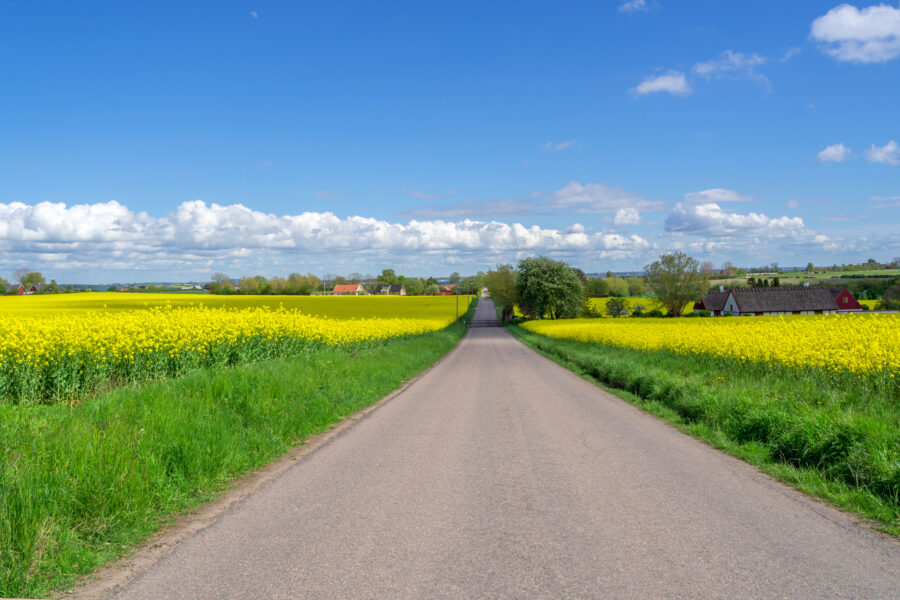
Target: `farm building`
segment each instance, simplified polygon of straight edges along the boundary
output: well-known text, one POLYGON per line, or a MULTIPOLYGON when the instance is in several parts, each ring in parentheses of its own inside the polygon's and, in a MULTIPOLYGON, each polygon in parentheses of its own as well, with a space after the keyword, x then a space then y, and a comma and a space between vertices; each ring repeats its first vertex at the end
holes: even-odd
POLYGON ((17 289, 17 295, 25 295, 27 291, 24 285, 20 284, 17 289))
POLYGON ((41 290, 42 286, 38 284, 33 284, 35 285, 30 286, 27 290, 23 292, 25 296, 26 295, 31 295, 37 293, 41 290))
POLYGON ((715 317, 729 313, 736 316, 754 316, 804 314, 824 314, 858 312, 864 309, 847 289, 822 287, 777 287, 773 288, 738 288, 729 290, 710 291, 701 301, 695 304, 694 310, 709 310, 715 317))
POLYGON ((333 295, 366 295, 367 293, 361 284, 339 284, 341 285, 336 285, 333 291, 333 295))
POLYGON ((374 294, 377 295, 393 295, 406 296, 406 290, 402 285, 398 284, 386 285, 388 284, 380 284, 375 287, 374 294))

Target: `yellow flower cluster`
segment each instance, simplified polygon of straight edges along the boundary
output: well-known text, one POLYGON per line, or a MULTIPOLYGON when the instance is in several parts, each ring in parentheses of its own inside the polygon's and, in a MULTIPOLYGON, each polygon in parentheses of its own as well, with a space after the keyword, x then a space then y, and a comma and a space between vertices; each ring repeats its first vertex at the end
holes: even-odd
MULTIPOLYGON (((91 294, 52 297, 58 311, 4 311, 0 307, 0 399, 41 400, 70 397, 89 390, 104 381, 130 381, 177 373, 200 366, 223 366, 301 353, 310 349, 333 346, 354 347, 391 338, 417 335, 442 329, 455 320, 455 299, 444 297, 424 303, 425 298, 322 298, 318 304, 307 303, 305 307, 322 308, 322 300, 343 318, 318 317, 294 308, 269 308, 265 304, 266 297, 258 297, 257 307, 245 300, 222 307, 205 306, 202 299, 211 304, 218 298, 201 295, 176 307, 160 303, 160 295, 152 295, 157 304, 140 310, 76 305, 94 300, 91 294)), ((15 298, 21 308, 42 297, 15 298)), ((460 312, 467 310, 469 298, 460 298, 460 312)), ((40 310, 40 301, 31 306, 40 310)))
POLYGON ((666 350, 681 354, 697 354, 796 367, 812 367, 865 375, 885 373, 892 377, 900 368, 900 314, 847 314, 829 315, 676 319, 586 319, 551 321, 529 321, 522 326, 529 330, 546 336, 641 350, 666 350))

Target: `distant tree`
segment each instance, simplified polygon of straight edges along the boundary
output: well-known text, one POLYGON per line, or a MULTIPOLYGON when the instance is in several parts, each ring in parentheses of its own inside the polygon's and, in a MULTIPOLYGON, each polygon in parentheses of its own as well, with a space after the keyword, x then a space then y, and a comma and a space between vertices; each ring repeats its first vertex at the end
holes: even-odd
POLYGON ((747 270, 743 268, 738 268, 735 274, 740 277, 742 277, 746 275, 747 274, 747 270))
POLYGON ((633 297, 642 296, 646 291, 646 286, 645 279, 641 277, 631 277, 626 280, 628 291, 628 295, 633 297))
POLYGON ((700 272, 708 277, 712 277, 713 275, 717 274, 714 263, 710 261, 705 261, 701 264, 700 268, 700 272))
POLYGON ((432 277, 428 277, 426 280, 426 285, 429 286, 434 285, 438 285, 438 282, 436 278, 432 277))
POLYGON ((64 289, 64 293, 72 293, 75 291, 72 285, 71 284, 67 284, 64 289))
POLYGON ((606 313, 610 316, 616 318, 628 315, 628 309, 626 301, 622 298, 618 297, 613 297, 608 300, 606 307, 606 313))
POLYGON ((27 289, 34 285, 42 285, 46 283, 43 275, 39 272, 33 271, 27 268, 24 268, 16 270, 15 275, 16 280, 27 289))
POLYGON ((806 272, 811 274, 815 271, 815 267, 814 263, 810 262, 809 261, 806 268, 806 272))
POLYGON ((774 277, 772 281, 772 287, 780 287, 780 278, 778 277, 774 277))
POLYGON ((731 261, 725 261, 721 267, 722 274, 728 277, 733 277, 737 272, 737 270, 731 261))
POLYGON ((449 283, 452 284, 459 284, 461 279, 461 275, 457 272, 454 272, 450 275, 449 279, 449 283))
POLYGON ((441 290, 440 286, 436 283, 432 283, 427 285, 425 294, 432 296, 439 294, 441 290))
POLYGON ((7 288, 5 284, 0 283, 0 295, 3 295, 7 293, 7 288))
POLYGON ((608 295, 616 297, 624 297, 629 295, 629 289, 626 280, 623 278, 613 276, 605 279, 608 287, 608 295))
POLYGON ((238 288, 242 293, 247 294, 257 294, 258 282, 255 277, 245 276, 240 279, 238 284, 238 288))
POLYGON ((339 285, 344 285, 348 284, 348 282, 346 278, 342 276, 335 276, 332 281, 332 285, 334 286, 339 285))
POLYGON ((608 280, 601 278, 590 278, 585 284, 585 292, 588 297, 605 297, 610 296, 608 280))
POLYGON ((426 286, 424 280, 415 278, 410 278, 405 280, 404 285, 406 292, 407 296, 417 296, 425 293, 426 286))
POLYGON ((459 293, 464 294, 475 294, 480 287, 478 279, 474 276, 469 276, 462 278, 458 287, 459 293))
POLYGON ((55 279, 52 279, 50 283, 41 291, 44 293, 51 294, 55 294, 60 293, 59 287, 55 279))
POLYGON ((678 252, 663 255, 657 260, 643 268, 647 274, 648 286, 657 298, 667 310, 668 314, 674 317, 678 317, 689 303, 697 300, 702 296, 708 285, 708 279, 699 272, 697 260, 682 252, 678 252))
POLYGON ((542 318, 546 316, 552 319, 575 317, 581 312, 584 290, 580 280, 574 271, 562 261, 557 261, 547 257, 534 257, 520 260, 518 264, 518 274, 516 278, 517 297, 521 308, 528 308, 532 317, 542 318))
POLYGON ((514 315, 514 311, 517 298, 516 281, 517 274, 512 265, 507 264, 505 265, 498 265, 496 269, 488 272, 484 277, 486 287, 491 298, 496 305, 501 308, 501 320, 504 322, 511 320, 514 315))
POLYGON ((110 285, 107 289, 106 291, 109 292, 117 292, 118 290, 117 286, 113 285, 110 285))
POLYGON ((881 301, 882 307, 889 310, 900 309, 900 281, 897 281, 893 286, 887 289, 882 297, 881 301))
POLYGON ((378 278, 378 282, 382 284, 391 285, 395 285, 399 283, 399 279, 394 270, 392 269, 384 269, 381 274, 378 278))

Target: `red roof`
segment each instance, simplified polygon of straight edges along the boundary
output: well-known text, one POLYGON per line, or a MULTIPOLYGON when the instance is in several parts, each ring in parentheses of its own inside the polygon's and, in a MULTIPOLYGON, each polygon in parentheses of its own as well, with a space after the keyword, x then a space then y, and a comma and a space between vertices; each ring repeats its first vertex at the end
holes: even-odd
POLYGON ((334 294, 349 293, 354 293, 359 291, 359 284, 343 284, 339 285, 336 285, 333 291, 334 294))

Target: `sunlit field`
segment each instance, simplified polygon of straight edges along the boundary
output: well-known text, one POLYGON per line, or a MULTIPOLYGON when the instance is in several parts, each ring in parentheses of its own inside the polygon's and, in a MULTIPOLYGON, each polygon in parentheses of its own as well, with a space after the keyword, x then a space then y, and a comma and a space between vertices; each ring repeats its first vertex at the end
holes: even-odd
POLYGON ((552 321, 532 321, 522 324, 524 328, 546 336, 641 350, 668 350, 681 355, 706 355, 739 360, 799 367, 812 367, 865 375, 886 374, 890 378, 900 373, 900 314, 849 314, 843 315, 780 316, 746 318, 660 319, 587 319, 552 321))
MULTIPOLYGON (((160 306, 182 307, 197 306, 235 310, 246 308, 276 308, 296 309, 306 314, 336 319, 379 318, 455 318, 456 298, 449 296, 276 296, 136 293, 97 292, 88 293, 22 296, 0 296, 0 317, 8 315, 19 317, 81 313, 94 310, 107 311, 142 310, 160 306)), ((459 296, 460 313, 464 313, 473 296, 459 296)))
MULTIPOLYGON (((193 368, 227 366, 293 355, 323 347, 358 347, 392 338, 409 337, 439 330, 456 321, 456 297, 303 297, 175 295, 98 293, 49 296, 3 297, 0 302, 0 398, 18 403, 76 398, 104 383, 121 383, 179 374, 193 368)), ((467 310, 472 297, 459 297, 460 315, 467 310)))

